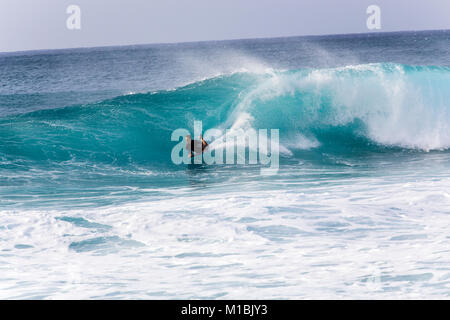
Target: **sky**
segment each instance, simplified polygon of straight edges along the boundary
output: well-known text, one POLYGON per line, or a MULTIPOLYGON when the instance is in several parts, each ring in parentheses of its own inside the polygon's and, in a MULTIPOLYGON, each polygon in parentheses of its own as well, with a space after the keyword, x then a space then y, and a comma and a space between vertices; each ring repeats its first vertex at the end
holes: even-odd
POLYGON ((216 40, 311 35, 418 30, 450 29, 450 0, 0 0, 0 52, 100 46, 216 40), (379 5, 381 12, 381 30, 368 30, 366 23, 368 16, 366 8, 372 4, 379 5), (66 13, 68 5, 78 5, 81 11, 81 29, 68 30, 66 22, 70 15, 66 13))

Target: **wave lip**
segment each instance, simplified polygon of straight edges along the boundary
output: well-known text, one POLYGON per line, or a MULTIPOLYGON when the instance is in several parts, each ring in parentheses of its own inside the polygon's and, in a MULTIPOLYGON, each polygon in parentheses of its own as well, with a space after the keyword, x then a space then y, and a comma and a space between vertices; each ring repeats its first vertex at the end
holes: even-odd
MULTIPOLYGON (((433 150, 444 150, 450 147, 450 86, 450 67, 414 66, 386 63, 350 66, 328 69, 311 69, 297 70, 280 73, 262 81, 243 96, 234 111, 233 125, 239 123, 240 127, 254 126, 259 127, 276 127, 292 136, 297 136, 304 140, 305 134, 311 136, 313 141, 319 140, 318 144, 326 145, 329 141, 320 141, 331 133, 336 133, 336 128, 341 128, 353 137, 363 137, 376 144, 388 147, 396 147, 428 151, 433 150), (251 119, 242 124, 242 118, 251 119)), ((295 145, 297 141, 289 141, 288 144, 295 145)))

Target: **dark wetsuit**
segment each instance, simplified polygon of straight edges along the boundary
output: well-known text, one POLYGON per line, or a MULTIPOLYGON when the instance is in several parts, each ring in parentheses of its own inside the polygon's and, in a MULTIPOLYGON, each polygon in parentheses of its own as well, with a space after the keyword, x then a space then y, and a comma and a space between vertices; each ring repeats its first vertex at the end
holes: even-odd
POLYGON ((191 140, 191 153, 194 152, 199 153, 204 151, 204 150, 208 145, 207 143, 203 144, 201 140, 191 140))

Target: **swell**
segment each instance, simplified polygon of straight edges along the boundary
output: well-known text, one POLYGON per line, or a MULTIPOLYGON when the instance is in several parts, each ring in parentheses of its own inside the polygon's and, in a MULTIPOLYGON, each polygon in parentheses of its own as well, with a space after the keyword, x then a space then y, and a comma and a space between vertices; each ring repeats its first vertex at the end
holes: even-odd
POLYGON ((394 64, 367 64, 329 69, 308 69, 281 71, 270 71, 260 74, 244 72, 215 77, 172 90, 141 94, 124 95, 98 103, 35 111, 30 113, 5 117, 0 120, 0 160, 3 165, 22 161, 45 162, 61 162, 74 161, 117 165, 138 164, 170 164, 170 152, 175 143, 169 139, 172 131, 181 127, 193 131, 193 120, 203 120, 203 129, 216 128, 227 129, 256 128, 279 129, 282 154, 286 157, 303 156, 307 150, 334 153, 371 150, 375 152, 403 148, 417 150, 447 150, 450 146, 450 67, 413 66, 394 64))

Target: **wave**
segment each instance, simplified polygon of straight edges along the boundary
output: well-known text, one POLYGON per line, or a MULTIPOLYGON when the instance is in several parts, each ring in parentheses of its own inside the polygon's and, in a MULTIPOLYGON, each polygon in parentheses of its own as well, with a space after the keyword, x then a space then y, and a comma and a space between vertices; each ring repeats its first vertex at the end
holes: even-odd
POLYGON ((193 120, 203 120, 203 128, 237 129, 256 128, 279 129, 281 151, 285 157, 297 157, 297 151, 319 150, 328 154, 345 150, 351 152, 355 150, 402 148, 426 151, 450 149, 450 67, 418 66, 383 63, 350 66, 326 69, 307 69, 280 71, 270 70, 261 73, 239 72, 213 77, 172 90, 124 95, 97 103, 77 105, 56 109, 45 109, 29 113, 0 118, 0 159, 2 164, 20 161, 83 161, 109 163, 115 165, 157 163, 170 164, 170 152, 175 143, 169 140, 171 133, 177 128, 186 128, 193 132, 193 120))

